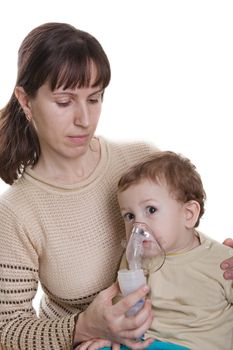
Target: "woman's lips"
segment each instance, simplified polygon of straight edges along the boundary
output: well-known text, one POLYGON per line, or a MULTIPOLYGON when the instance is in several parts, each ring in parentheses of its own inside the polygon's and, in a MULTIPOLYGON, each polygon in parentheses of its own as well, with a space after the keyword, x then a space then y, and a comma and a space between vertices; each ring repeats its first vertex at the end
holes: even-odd
POLYGON ((68 138, 72 143, 80 145, 85 144, 88 139, 88 135, 76 135, 72 136, 68 136, 68 138))

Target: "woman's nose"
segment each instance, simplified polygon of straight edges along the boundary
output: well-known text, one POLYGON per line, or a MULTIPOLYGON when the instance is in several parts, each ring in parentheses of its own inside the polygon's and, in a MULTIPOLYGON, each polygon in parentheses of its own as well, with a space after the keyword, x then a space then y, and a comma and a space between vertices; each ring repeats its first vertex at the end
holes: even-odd
POLYGON ((85 127, 85 128, 89 126, 89 123, 90 121, 88 108, 85 103, 79 103, 75 109, 74 114, 74 124, 77 126, 85 127))

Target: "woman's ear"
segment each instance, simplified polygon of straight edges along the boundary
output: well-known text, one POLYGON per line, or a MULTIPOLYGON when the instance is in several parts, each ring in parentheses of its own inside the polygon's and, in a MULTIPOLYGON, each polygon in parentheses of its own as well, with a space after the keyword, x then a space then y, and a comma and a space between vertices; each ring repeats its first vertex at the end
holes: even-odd
POLYGON ((196 223, 198 220, 200 212, 200 205, 197 201, 193 200, 191 200, 184 204, 185 218, 185 222, 186 228, 194 228, 196 223))
POLYGON ((28 121, 31 121, 32 117, 32 114, 30 105, 30 101, 28 96, 25 91, 23 87, 19 86, 16 86, 14 92, 16 97, 23 110, 28 121))

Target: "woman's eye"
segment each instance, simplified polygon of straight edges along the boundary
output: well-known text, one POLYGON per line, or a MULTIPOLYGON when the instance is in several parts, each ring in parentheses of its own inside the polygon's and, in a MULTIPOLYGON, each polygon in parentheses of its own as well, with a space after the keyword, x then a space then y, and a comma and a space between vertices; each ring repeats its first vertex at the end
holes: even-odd
POLYGON ((99 93, 95 95, 89 97, 88 102, 91 104, 97 104, 101 102, 102 102, 103 96, 103 92, 101 93, 99 93))
POLYGON ((94 104, 98 103, 98 100, 97 99, 91 99, 88 101, 92 104, 94 104))
POLYGON ((146 209, 147 213, 152 214, 154 214, 157 210, 158 209, 152 206, 148 206, 146 209))
POLYGON ((62 102, 58 102, 57 100, 56 104, 60 107, 66 107, 70 105, 70 101, 62 102))
POLYGON ((101 100, 97 98, 91 98, 93 99, 89 99, 89 103, 94 104, 96 104, 101 100))
POLYGON ((124 220, 128 222, 132 221, 134 219, 134 215, 131 213, 127 213, 123 215, 124 220))

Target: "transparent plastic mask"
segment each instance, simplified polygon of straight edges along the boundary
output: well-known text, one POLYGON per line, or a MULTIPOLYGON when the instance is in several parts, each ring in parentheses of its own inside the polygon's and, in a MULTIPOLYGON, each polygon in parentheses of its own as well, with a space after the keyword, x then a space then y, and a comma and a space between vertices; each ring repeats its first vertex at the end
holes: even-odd
POLYGON ((130 237, 127 244, 126 249, 126 257, 130 270, 143 269, 145 274, 151 273, 156 271, 160 269, 165 261, 166 255, 164 250, 156 239, 151 229, 144 223, 136 222, 133 226, 130 237))

